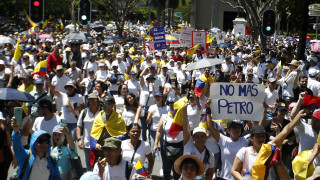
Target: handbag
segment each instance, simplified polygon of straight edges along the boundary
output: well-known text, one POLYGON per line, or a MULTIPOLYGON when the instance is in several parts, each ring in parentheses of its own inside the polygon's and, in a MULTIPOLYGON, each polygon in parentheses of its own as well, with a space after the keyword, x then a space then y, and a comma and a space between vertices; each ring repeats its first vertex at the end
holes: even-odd
MULTIPOLYGON (((175 160, 181 156, 183 155, 183 143, 182 141, 177 143, 168 143, 167 141, 167 137, 165 132, 165 144, 166 158, 169 160, 175 160)), ((164 129, 166 124, 165 122, 164 129)))
POLYGON ((148 109, 148 106, 147 106, 150 96, 150 94, 153 92, 149 91, 149 94, 147 99, 146 104, 145 106, 141 106, 140 116, 138 117, 145 117, 148 109))
POLYGON ((75 158, 70 158, 70 167, 71 165, 70 174, 70 179, 73 180, 79 180, 80 178, 83 174, 84 173, 83 168, 82 166, 80 157, 79 156, 75 158))

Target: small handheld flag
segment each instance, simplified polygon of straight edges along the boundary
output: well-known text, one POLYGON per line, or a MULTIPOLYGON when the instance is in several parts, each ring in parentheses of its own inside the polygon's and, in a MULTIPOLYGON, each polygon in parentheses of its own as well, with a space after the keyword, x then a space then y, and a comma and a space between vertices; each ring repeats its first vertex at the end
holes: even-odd
POLYGON ((136 173, 142 175, 143 176, 147 176, 148 174, 145 168, 144 167, 142 162, 140 158, 139 159, 135 167, 136 171, 136 173))
POLYGON ((16 46, 13 59, 20 65, 21 65, 21 58, 22 54, 19 43, 19 40, 17 40, 16 46))
POLYGON ((38 64, 34 70, 35 71, 31 74, 46 75, 47 71, 47 60, 44 60, 42 61, 38 64))

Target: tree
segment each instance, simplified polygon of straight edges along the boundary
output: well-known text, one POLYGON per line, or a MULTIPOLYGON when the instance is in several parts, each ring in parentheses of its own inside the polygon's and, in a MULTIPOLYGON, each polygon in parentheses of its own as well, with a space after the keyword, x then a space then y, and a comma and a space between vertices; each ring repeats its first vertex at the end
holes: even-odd
POLYGON ((106 6, 111 13, 112 15, 112 17, 115 22, 116 28, 117 26, 118 35, 121 37, 123 37, 123 33, 125 22, 127 17, 126 17, 130 10, 132 10, 133 7, 137 5, 137 3, 141 0, 105 0, 106 6))

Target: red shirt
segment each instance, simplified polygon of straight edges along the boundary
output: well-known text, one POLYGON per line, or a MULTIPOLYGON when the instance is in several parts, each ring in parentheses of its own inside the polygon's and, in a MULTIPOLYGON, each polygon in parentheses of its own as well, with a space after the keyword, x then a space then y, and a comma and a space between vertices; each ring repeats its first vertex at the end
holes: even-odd
POLYGON ((47 56, 47 71, 50 72, 54 70, 58 65, 62 65, 62 59, 60 55, 59 54, 57 55, 56 56, 54 52, 51 53, 51 54, 47 56))
POLYGON ((173 58, 175 62, 179 61, 183 63, 183 57, 181 55, 175 56, 177 55, 173 56, 173 58))

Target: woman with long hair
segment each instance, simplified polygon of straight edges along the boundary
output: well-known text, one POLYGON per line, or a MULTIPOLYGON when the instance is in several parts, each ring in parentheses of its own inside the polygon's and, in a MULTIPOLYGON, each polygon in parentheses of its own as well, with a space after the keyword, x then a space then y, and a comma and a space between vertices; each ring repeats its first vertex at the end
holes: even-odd
POLYGON ((138 99, 136 97, 133 93, 127 93, 127 94, 125 97, 123 109, 122 115, 125 121, 127 128, 130 124, 134 123, 137 123, 139 119, 141 108, 139 105, 138 99))

